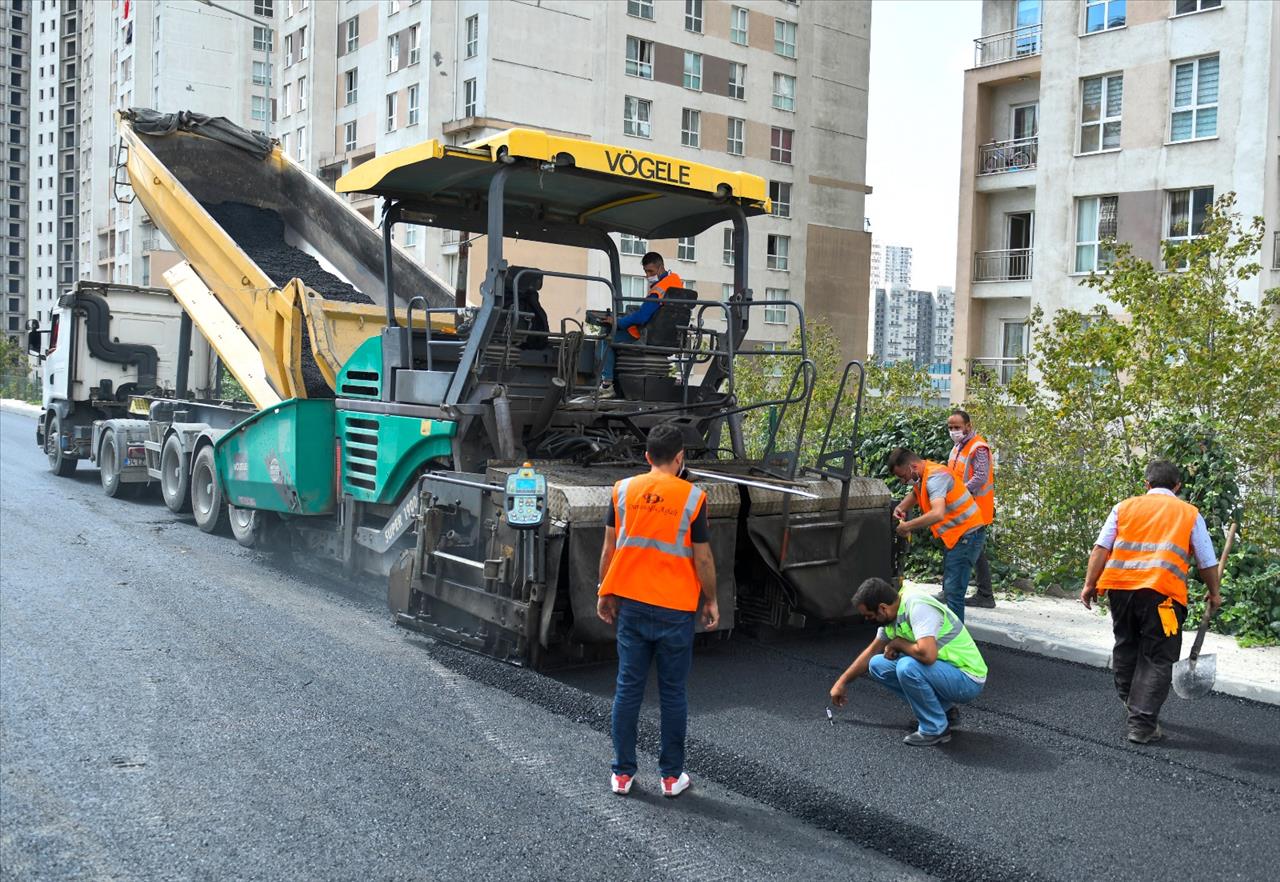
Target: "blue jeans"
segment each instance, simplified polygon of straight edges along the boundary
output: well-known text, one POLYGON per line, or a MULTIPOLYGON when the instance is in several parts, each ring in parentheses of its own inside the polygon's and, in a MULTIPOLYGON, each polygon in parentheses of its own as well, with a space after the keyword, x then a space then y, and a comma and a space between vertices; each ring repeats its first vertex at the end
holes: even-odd
POLYGON ((985 545, 986 526, 968 532, 961 536, 954 547, 945 551, 943 558, 943 590, 946 604, 963 623, 965 616, 965 606, 964 599, 968 589, 971 573, 977 560, 985 545))
POLYGON ((620 597, 616 621, 619 666, 612 715, 612 735, 615 757, 612 767, 614 774, 634 775, 637 769, 636 748, 638 718, 651 664, 656 661, 661 711, 659 771, 663 777, 678 777, 684 769, 687 716, 687 679, 691 665, 695 614, 651 605, 620 597))
MULTIPOLYGON (((602 339, 599 343, 598 358, 602 360, 601 381, 612 381, 615 373, 616 351, 602 339)), ((616 329, 613 338, 614 344, 628 344, 636 342, 635 338, 631 336, 628 328, 616 329)))
POLYGON ((921 733, 928 735, 940 734, 948 729, 946 711, 955 705, 970 702, 980 694, 984 684, 976 682, 951 663, 939 659, 928 666, 904 654, 891 661, 883 655, 877 655, 870 660, 868 676, 905 699, 916 715, 921 733))

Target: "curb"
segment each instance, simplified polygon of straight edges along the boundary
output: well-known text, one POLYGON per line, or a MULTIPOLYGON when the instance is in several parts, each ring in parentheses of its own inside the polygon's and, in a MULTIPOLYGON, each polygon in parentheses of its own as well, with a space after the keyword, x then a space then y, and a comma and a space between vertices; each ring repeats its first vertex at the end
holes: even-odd
MULTIPOLYGON (((979 641, 1035 654, 1101 668, 1110 668, 1111 652, 1106 650, 1063 643, 1035 633, 1016 630, 1007 630, 988 624, 966 622, 966 626, 974 638, 979 641)), ((1215 681, 1213 692, 1280 706, 1280 689, 1251 682, 1219 677, 1215 681)))
POLYGON ((6 411, 34 417, 38 416, 43 412, 43 408, 38 405, 32 405, 27 402, 13 399, 0 399, 0 411, 6 411))

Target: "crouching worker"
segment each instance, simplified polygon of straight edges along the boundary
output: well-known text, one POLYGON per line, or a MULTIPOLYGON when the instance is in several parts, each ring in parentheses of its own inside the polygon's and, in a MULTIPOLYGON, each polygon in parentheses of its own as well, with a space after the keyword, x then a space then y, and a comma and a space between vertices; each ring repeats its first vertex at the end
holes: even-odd
POLYGON ((847 684, 864 674, 905 699, 918 719, 918 729, 904 738, 905 745, 929 746, 949 741, 951 727, 958 723, 958 705, 972 701, 982 692, 988 668, 965 625, 948 607, 927 594, 914 591, 900 593, 883 579, 869 578, 857 590, 852 600, 859 615, 880 625, 875 638, 830 688, 831 703, 841 707, 847 703, 847 684))

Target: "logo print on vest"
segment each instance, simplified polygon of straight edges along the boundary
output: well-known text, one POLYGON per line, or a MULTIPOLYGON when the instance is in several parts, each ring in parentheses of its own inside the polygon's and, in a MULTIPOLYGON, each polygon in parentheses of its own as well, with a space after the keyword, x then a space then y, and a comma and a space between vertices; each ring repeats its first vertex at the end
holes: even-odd
POLYGON ((656 493, 652 492, 646 492, 642 498, 646 504, 656 505, 664 501, 664 498, 656 493))

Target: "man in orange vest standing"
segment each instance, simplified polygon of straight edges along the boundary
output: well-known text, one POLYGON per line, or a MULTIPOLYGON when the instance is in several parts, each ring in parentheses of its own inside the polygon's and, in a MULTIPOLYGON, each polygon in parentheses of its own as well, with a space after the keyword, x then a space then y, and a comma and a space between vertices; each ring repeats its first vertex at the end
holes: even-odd
POLYGON ((1110 609, 1115 640, 1112 657, 1116 688, 1128 711, 1128 741, 1145 744, 1163 737, 1157 718, 1171 686, 1172 666, 1181 654, 1181 627, 1187 612, 1187 580, 1192 559, 1208 589, 1207 600, 1211 614, 1222 604, 1215 554, 1206 524, 1195 506, 1176 497, 1181 485, 1179 471, 1172 462, 1157 460, 1148 465, 1144 474, 1148 493, 1124 500, 1113 508, 1090 555, 1081 600, 1087 609, 1099 595, 1110 591, 1110 609))
POLYGON ((617 345, 626 345, 640 340, 642 327, 652 320, 658 311, 668 289, 683 287, 683 281, 677 273, 666 269, 663 257, 658 252, 648 252, 642 258, 642 266, 648 286, 647 297, 637 310, 617 317, 612 346, 602 343, 602 359, 601 384, 596 397, 604 399, 614 398, 614 377, 617 345))
POLYGON ((614 793, 625 795, 630 792, 637 769, 636 746, 638 717, 651 665, 656 663, 661 711, 659 770, 663 797, 677 797, 691 785, 684 768, 687 709, 686 685, 691 664, 696 615, 700 607, 705 629, 714 629, 719 621, 714 560, 712 556, 705 493, 679 476, 685 464, 681 430, 673 423, 663 423, 650 430, 645 449, 650 472, 617 482, 614 488, 599 568, 598 617, 616 627, 619 664, 611 726, 614 751, 611 785, 614 793))
MULTIPOLYGON (((957 407, 948 418, 948 431, 954 445, 947 464, 965 484, 978 506, 988 530, 987 540, 990 540, 990 527, 994 518, 994 477, 992 457, 988 442, 974 431, 969 413, 957 407)), ((984 545, 975 562, 976 593, 965 598, 966 607, 995 608, 990 566, 984 545)))
POLYGON ((943 568, 943 592, 946 604, 962 623, 965 616, 965 598, 971 571, 984 545, 986 527, 977 504, 962 481, 947 467, 935 462, 924 460, 912 451, 902 448, 891 451, 888 464, 895 476, 913 487, 892 513, 898 521, 897 532, 905 537, 915 530, 927 527, 944 543, 943 568), (905 517, 917 503, 923 513, 919 517, 909 520, 905 517))

